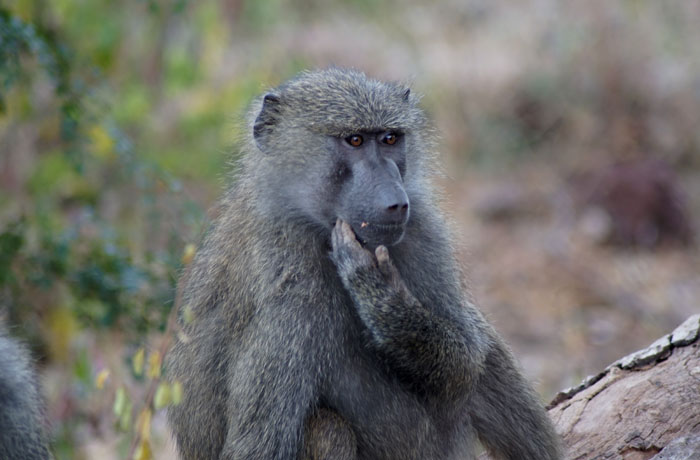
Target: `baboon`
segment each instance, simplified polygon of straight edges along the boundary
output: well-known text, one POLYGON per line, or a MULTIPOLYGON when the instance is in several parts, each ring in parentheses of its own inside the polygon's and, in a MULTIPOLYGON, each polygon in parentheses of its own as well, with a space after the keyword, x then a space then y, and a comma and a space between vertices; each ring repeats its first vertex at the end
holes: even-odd
POLYGON ((52 458, 48 448, 48 443, 43 422, 42 400, 38 386, 36 376, 31 366, 28 353, 19 343, 7 336, 0 323, 0 460, 44 460, 52 458))
POLYGON ((169 420, 183 459, 426 459, 473 458, 477 438, 497 459, 560 459, 558 439, 534 391, 522 376, 507 346, 466 296, 444 220, 437 208, 430 179, 435 172, 433 130, 407 86, 377 81, 357 71, 335 68, 303 73, 260 98, 251 110, 248 135, 233 185, 221 201, 221 211, 198 252, 185 284, 179 338, 169 356, 170 377, 184 384, 184 400, 169 411, 169 420))

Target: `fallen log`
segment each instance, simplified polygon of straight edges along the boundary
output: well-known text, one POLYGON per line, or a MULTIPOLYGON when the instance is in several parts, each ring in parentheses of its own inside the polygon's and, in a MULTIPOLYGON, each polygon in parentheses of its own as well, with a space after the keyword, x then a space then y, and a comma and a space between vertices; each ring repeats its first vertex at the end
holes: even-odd
POLYGON ((563 439, 567 453, 566 460, 683 460, 700 459, 700 314, 692 316, 670 334, 661 338, 646 348, 620 359, 598 374, 587 378, 580 385, 558 393, 548 407, 549 413, 563 439))

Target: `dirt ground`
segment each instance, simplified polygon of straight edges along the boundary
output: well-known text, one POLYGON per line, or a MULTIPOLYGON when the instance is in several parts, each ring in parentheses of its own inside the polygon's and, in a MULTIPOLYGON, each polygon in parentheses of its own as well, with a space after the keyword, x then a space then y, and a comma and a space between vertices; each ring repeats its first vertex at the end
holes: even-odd
MULTIPOLYGON (((586 376, 595 373, 622 356, 645 346, 672 329, 690 315, 700 310, 700 259, 697 248, 682 246, 663 246, 654 250, 622 248, 602 245, 590 236, 583 218, 572 207, 569 187, 561 172, 543 165, 532 164, 522 169, 492 174, 476 173, 457 180, 447 177, 442 181, 448 196, 446 207, 454 216, 455 227, 463 244, 460 252, 469 284, 482 310, 510 344, 528 376, 536 381, 544 400, 548 401, 560 389, 577 384, 586 376), (494 208, 502 210, 495 216, 494 208)), ((690 192, 700 181, 698 177, 684 178, 688 197, 699 196, 690 192)), ((691 199, 691 209, 699 210, 697 200, 691 199)))

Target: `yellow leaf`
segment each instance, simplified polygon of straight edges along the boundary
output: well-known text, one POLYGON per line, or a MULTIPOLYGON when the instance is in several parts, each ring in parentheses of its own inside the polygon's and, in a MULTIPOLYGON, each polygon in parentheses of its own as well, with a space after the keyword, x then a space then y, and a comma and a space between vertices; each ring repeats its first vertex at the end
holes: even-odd
POLYGON ((124 410, 121 415, 118 422, 118 427, 121 431, 126 432, 130 429, 131 423, 133 408, 131 401, 127 401, 124 410))
POLYGON ((155 351, 149 355, 148 370, 148 377, 152 379, 160 378, 161 372, 161 356, 159 352, 155 351))
POLYGON ((100 390, 104 388, 104 385, 106 381, 110 374, 110 373, 109 369, 103 369, 97 374, 95 384, 96 388, 100 390))
POLYGON ((188 304, 183 308, 182 313, 182 318, 185 324, 191 324, 194 319, 194 312, 191 306, 191 305, 188 304))
POLYGON ((142 440, 149 440, 150 438, 151 425, 152 411, 148 408, 143 410, 139 415, 137 426, 138 431, 142 440))
POLYGON ((134 374, 138 376, 142 375, 144 366, 145 351, 142 346, 134 355, 132 359, 132 365, 134 374))
POLYGON ((100 125, 93 125, 88 132, 88 136, 91 142, 92 148, 91 150, 94 155, 99 158, 106 159, 112 157, 114 153, 114 141, 108 132, 100 125))
POLYGON ((177 405, 181 403, 183 398, 183 386, 181 382, 177 381, 172 383, 171 392, 172 405, 177 405))
POLYGON ((133 460, 149 460, 153 459, 150 444, 148 440, 142 440, 137 448, 134 453, 133 460))
POLYGON ((128 398, 125 391, 124 387, 120 386, 117 390, 115 396, 115 400, 113 406, 113 411, 115 416, 120 417, 122 416, 126 408, 128 402, 128 398))
POLYGON ((154 398, 154 408, 157 410, 164 408, 172 402, 171 387, 167 382, 161 382, 158 386, 155 393, 154 398))
POLYGON ((196 248, 194 244, 189 243, 185 247, 183 251, 182 259, 181 260, 183 264, 184 265, 188 265, 193 259, 196 253, 196 248))
POLYGON ((78 331, 78 325, 72 312, 68 307, 61 307, 60 308, 52 309, 47 318, 49 350, 55 360, 60 362, 64 362, 68 359, 69 351, 72 341, 78 331))

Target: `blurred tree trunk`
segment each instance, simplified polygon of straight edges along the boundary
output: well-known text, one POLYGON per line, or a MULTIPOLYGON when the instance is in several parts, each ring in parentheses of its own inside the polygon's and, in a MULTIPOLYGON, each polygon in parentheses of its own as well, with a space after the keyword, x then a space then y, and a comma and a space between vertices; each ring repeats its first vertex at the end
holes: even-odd
POLYGON ((681 460, 700 459, 700 343, 698 339, 700 328, 700 314, 690 317, 672 333, 661 338, 648 347, 619 360, 597 375, 589 377, 580 385, 559 393, 548 408, 558 432, 562 435, 567 452, 566 460, 600 459, 611 460, 681 460))

